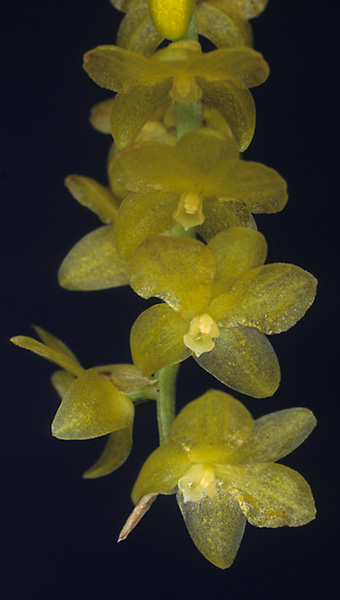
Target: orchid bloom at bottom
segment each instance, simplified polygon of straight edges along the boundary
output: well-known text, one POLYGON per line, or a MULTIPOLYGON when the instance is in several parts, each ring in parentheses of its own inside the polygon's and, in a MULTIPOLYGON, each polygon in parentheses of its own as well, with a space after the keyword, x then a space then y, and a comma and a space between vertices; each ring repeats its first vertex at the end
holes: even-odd
POLYGON ((308 436, 317 423, 312 412, 304 408, 293 408, 269 414, 254 421, 245 406, 226 393, 210 389, 204 395, 188 404, 178 415, 173 422, 170 433, 170 441, 156 449, 149 457, 142 468, 132 492, 132 499, 135 504, 147 494, 177 494, 177 500, 189 533, 200 552, 213 564, 223 569, 229 567, 233 563, 242 539, 246 521, 255 526, 274 528, 284 526, 296 527, 307 523, 315 518, 315 506, 310 487, 301 475, 288 467, 275 463, 298 447, 308 436))
POLYGON ((52 423, 52 434, 59 439, 70 440, 82 440, 95 438, 109 434, 106 445, 97 462, 83 476, 87 478, 95 478, 111 473, 124 463, 131 451, 134 414, 134 405, 129 396, 141 388, 154 383, 151 379, 144 377, 138 369, 132 365, 108 365, 85 370, 68 347, 60 340, 40 327, 33 327, 43 343, 27 336, 17 336, 10 339, 14 344, 31 351, 55 363, 63 369, 54 373, 51 381, 62 400, 52 423))

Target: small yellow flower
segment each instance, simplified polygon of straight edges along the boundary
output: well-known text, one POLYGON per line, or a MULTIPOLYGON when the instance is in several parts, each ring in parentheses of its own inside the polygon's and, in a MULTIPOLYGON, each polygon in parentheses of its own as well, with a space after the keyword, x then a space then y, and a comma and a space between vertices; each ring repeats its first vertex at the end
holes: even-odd
POLYGON ((240 392, 258 398, 272 395, 280 383, 280 370, 276 355, 266 336, 288 330, 303 316, 314 300, 316 288, 316 280, 311 274, 294 265, 278 263, 264 265, 267 251, 267 246, 263 235, 251 228, 233 227, 218 234, 205 245, 198 240, 186 237, 177 238, 162 236, 148 239, 140 246, 129 264, 130 286, 145 299, 155 296, 166 302, 149 307, 137 319, 132 327, 130 343, 134 363, 148 376, 168 365, 179 363, 192 355, 198 364, 227 386, 240 392))
POLYGON ((170 99, 186 103, 196 102, 199 97, 205 102, 218 110, 229 126, 241 151, 248 147, 253 135, 255 124, 255 111, 254 102, 248 88, 259 85, 265 81, 270 69, 260 53, 246 47, 224 48, 203 55, 199 43, 192 40, 183 40, 172 44, 149 57, 114 46, 100 46, 86 53, 84 57, 84 68, 89 75, 98 85, 119 93, 112 103, 111 130, 116 143, 120 148, 131 145, 144 124, 160 108, 168 104, 170 99))
POLYGON ((11 339, 14 344, 31 351, 61 367, 62 371, 56 371, 52 377, 52 383, 62 400, 52 423, 52 434, 59 439, 70 440, 78 440, 91 439, 109 434, 105 448, 98 460, 83 476, 93 478, 111 473, 124 463, 131 450, 134 413, 134 406, 128 395, 140 388, 153 383, 150 379, 143 377, 139 369, 131 365, 106 365, 85 370, 65 344, 51 334, 39 327, 33 327, 43 343, 29 337, 17 336, 11 339))
POLYGON ((283 526, 297 527, 306 524, 315 518, 315 505, 309 485, 299 473, 285 466, 275 463, 298 447, 308 436, 317 424, 312 412, 304 408, 293 408, 272 413, 254 421, 247 409, 239 402, 226 393, 215 390, 211 390, 186 406, 173 421, 170 433, 170 441, 156 449, 149 457, 142 468, 132 492, 132 498, 134 503, 147 494, 177 494, 177 500, 189 533, 198 549, 210 562, 223 569, 230 567, 234 560, 242 539, 246 521, 255 526, 275 528, 283 526))

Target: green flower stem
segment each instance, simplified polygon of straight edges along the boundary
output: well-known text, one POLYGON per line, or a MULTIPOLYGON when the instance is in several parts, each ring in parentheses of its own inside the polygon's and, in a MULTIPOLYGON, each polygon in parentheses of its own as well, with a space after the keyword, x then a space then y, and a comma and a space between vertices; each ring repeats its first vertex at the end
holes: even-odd
POLYGON ((170 428, 175 416, 176 386, 176 379, 179 367, 177 363, 176 365, 171 365, 160 370, 155 375, 157 390, 156 394, 157 406, 157 416, 159 435, 160 446, 170 440, 170 428))

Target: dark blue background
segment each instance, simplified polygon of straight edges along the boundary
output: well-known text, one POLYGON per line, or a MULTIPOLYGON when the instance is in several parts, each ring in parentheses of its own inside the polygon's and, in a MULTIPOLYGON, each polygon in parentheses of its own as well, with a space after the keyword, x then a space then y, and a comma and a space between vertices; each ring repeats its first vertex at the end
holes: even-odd
MULTIPOLYGON (((49 425, 59 402, 49 382, 52 365, 9 344, 10 335, 31 334, 29 323, 37 323, 67 342, 85 366, 130 361, 128 338, 130 326, 146 304, 127 288, 93 293, 71 293, 57 287, 56 271, 64 255, 79 238, 99 224, 95 216, 78 205, 63 186, 65 175, 78 172, 105 182, 105 161, 110 139, 94 131, 87 123, 90 106, 109 95, 91 82, 81 68, 83 53, 99 44, 114 43, 119 17, 107 0, 40 1, 26 2, 19 0, 2 8, 2 155, 1 162, 2 242, 1 343, 2 349, 1 442, 2 448, 1 537, 4 553, 0 586, 3 599, 87 600, 153 598, 303 599, 336 598, 338 495, 338 453, 339 292, 337 256, 338 222, 338 89, 335 2, 324 1, 318 8, 306 0, 271 0, 264 14, 253 22, 256 49, 262 51, 272 68, 268 83, 253 91, 257 107, 257 132, 246 157, 276 168, 289 182, 290 201, 281 215, 258 217, 257 223, 269 241, 269 261, 293 262, 316 274, 320 283, 318 299, 305 318, 292 331, 271 339, 280 359, 283 381, 273 400, 243 399, 254 416, 295 405, 313 409, 320 423, 308 441, 283 462, 301 472, 312 485, 319 511, 317 520, 304 528, 271 530, 248 527, 234 566, 224 573, 206 562, 191 543, 173 497, 161 497, 128 540, 117 547, 116 537, 131 508, 129 493, 141 464, 157 443, 154 407, 151 403, 137 408, 134 451, 126 465, 113 476, 95 481, 83 481, 81 475, 99 455, 103 441, 62 442, 50 437, 49 425)), ((184 363, 179 380, 179 407, 210 387, 222 387, 210 377, 202 373, 192 361, 184 363)))

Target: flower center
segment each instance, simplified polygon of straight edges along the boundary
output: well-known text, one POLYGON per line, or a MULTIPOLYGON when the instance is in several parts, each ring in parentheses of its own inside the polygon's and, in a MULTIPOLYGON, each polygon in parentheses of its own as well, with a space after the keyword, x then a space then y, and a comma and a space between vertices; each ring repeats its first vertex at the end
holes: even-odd
POLYGON ((205 313, 191 319, 189 331, 183 338, 184 344, 198 357, 205 352, 209 352, 215 347, 215 343, 212 338, 219 337, 219 329, 215 321, 211 318, 209 314, 205 313))
POLYGON ((180 198, 178 205, 172 214, 175 221, 183 226, 184 229, 187 230, 204 222, 205 217, 203 213, 203 199, 200 193, 193 190, 190 190, 183 193, 180 198))
POLYGON ((205 495, 213 497, 215 490, 215 474, 213 469, 211 466, 204 464, 197 464, 192 466, 178 482, 178 488, 183 497, 184 502, 193 501, 198 501, 205 495))
POLYGON ((184 73, 179 73, 173 76, 173 83, 172 87, 169 92, 171 98, 173 102, 181 102, 185 104, 197 103, 202 96, 202 91, 196 83, 194 76, 184 73))

